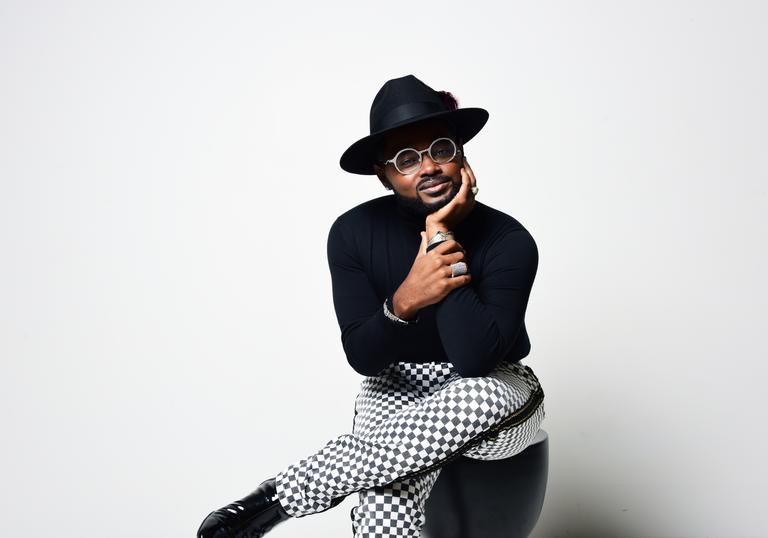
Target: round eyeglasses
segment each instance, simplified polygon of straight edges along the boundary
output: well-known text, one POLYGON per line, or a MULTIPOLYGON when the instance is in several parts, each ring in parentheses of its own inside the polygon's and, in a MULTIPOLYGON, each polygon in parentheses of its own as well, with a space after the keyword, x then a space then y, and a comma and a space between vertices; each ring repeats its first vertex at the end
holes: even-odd
POLYGON ((430 157, 435 163, 442 164, 450 162, 456 155, 461 153, 452 139, 446 137, 442 137, 433 141, 428 148, 420 151, 412 148, 405 148, 401 150, 391 159, 383 162, 382 165, 385 166, 391 161, 400 174, 405 175, 414 173, 420 169, 422 161, 422 155, 428 152, 430 157))

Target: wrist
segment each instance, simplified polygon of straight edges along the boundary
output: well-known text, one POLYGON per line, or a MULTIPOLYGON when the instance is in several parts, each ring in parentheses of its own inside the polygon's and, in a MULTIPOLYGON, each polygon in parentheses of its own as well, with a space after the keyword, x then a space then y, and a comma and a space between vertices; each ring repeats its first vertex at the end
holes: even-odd
POLYGON ((411 320, 415 317, 417 309, 408 301, 398 289, 393 296, 392 299, 393 314, 398 317, 404 320, 411 320))
POLYGON ((426 238, 428 242, 434 237, 437 232, 441 232, 445 233, 451 231, 449 227, 444 223, 439 221, 431 220, 428 216, 425 220, 425 230, 426 238))
POLYGON ((437 247, 444 242, 450 240, 455 240, 455 236, 453 232, 441 230, 437 230, 433 232, 428 231, 426 235, 428 239, 427 240, 426 253, 437 247))
POLYGON ((425 222, 426 232, 428 240, 438 231, 446 232, 450 231, 448 227, 444 223, 437 221, 431 221, 428 217, 425 222))

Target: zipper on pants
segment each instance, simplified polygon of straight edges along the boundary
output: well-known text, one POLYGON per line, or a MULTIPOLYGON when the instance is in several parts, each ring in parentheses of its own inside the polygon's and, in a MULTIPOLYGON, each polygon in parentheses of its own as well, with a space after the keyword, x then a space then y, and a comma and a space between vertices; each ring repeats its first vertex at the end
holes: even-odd
POLYGON ((484 440, 497 437, 499 432, 503 429, 515 426, 520 424, 532 416, 544 398, 544 392, 540 385, 533 393, 527 402, 522 407, 506 417, 496 424, 487 430, 471 440, 444 459, 428 466, 428 467, 411 472, 399 477, 396 481, 425 474, 448 463, 464 453, 484 440))

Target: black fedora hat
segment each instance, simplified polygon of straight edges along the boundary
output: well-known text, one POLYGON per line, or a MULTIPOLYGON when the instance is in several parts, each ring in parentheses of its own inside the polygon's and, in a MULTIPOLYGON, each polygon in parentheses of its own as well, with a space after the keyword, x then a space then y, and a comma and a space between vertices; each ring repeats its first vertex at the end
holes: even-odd
POLYGON ((340 168, 351 173, 365 175, 373 175, 376 150, 386 134, 397 128, 431 118, 444 118, 454 125, 458 135, 465 144, 479 132, 488 120, 489 112, 482 108, 455 108, 443 98, 442 94, 428 86, 413 75, 409 75, 388 80, 380 89, 374 98, 370 112, 370 134, 356 141, 344 151, 340 159, 340 168))

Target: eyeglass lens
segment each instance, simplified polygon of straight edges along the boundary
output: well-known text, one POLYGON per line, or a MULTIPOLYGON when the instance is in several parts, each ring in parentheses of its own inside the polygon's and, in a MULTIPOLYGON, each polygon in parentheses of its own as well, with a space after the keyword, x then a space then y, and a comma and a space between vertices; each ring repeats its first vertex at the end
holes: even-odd
MULTIPOLYGON (((446 163, 453 159, 456 153, 456 147, 453 141, 447 138, 443 138, 433 141, 428 152, 432 160, 437 163, 442 164, 446 163)), ((396 157, 395 166, 401 174, 409 174, 419 170, 421 163, 421 155, 416 151, 412 149, 402 150, 396 157)))

